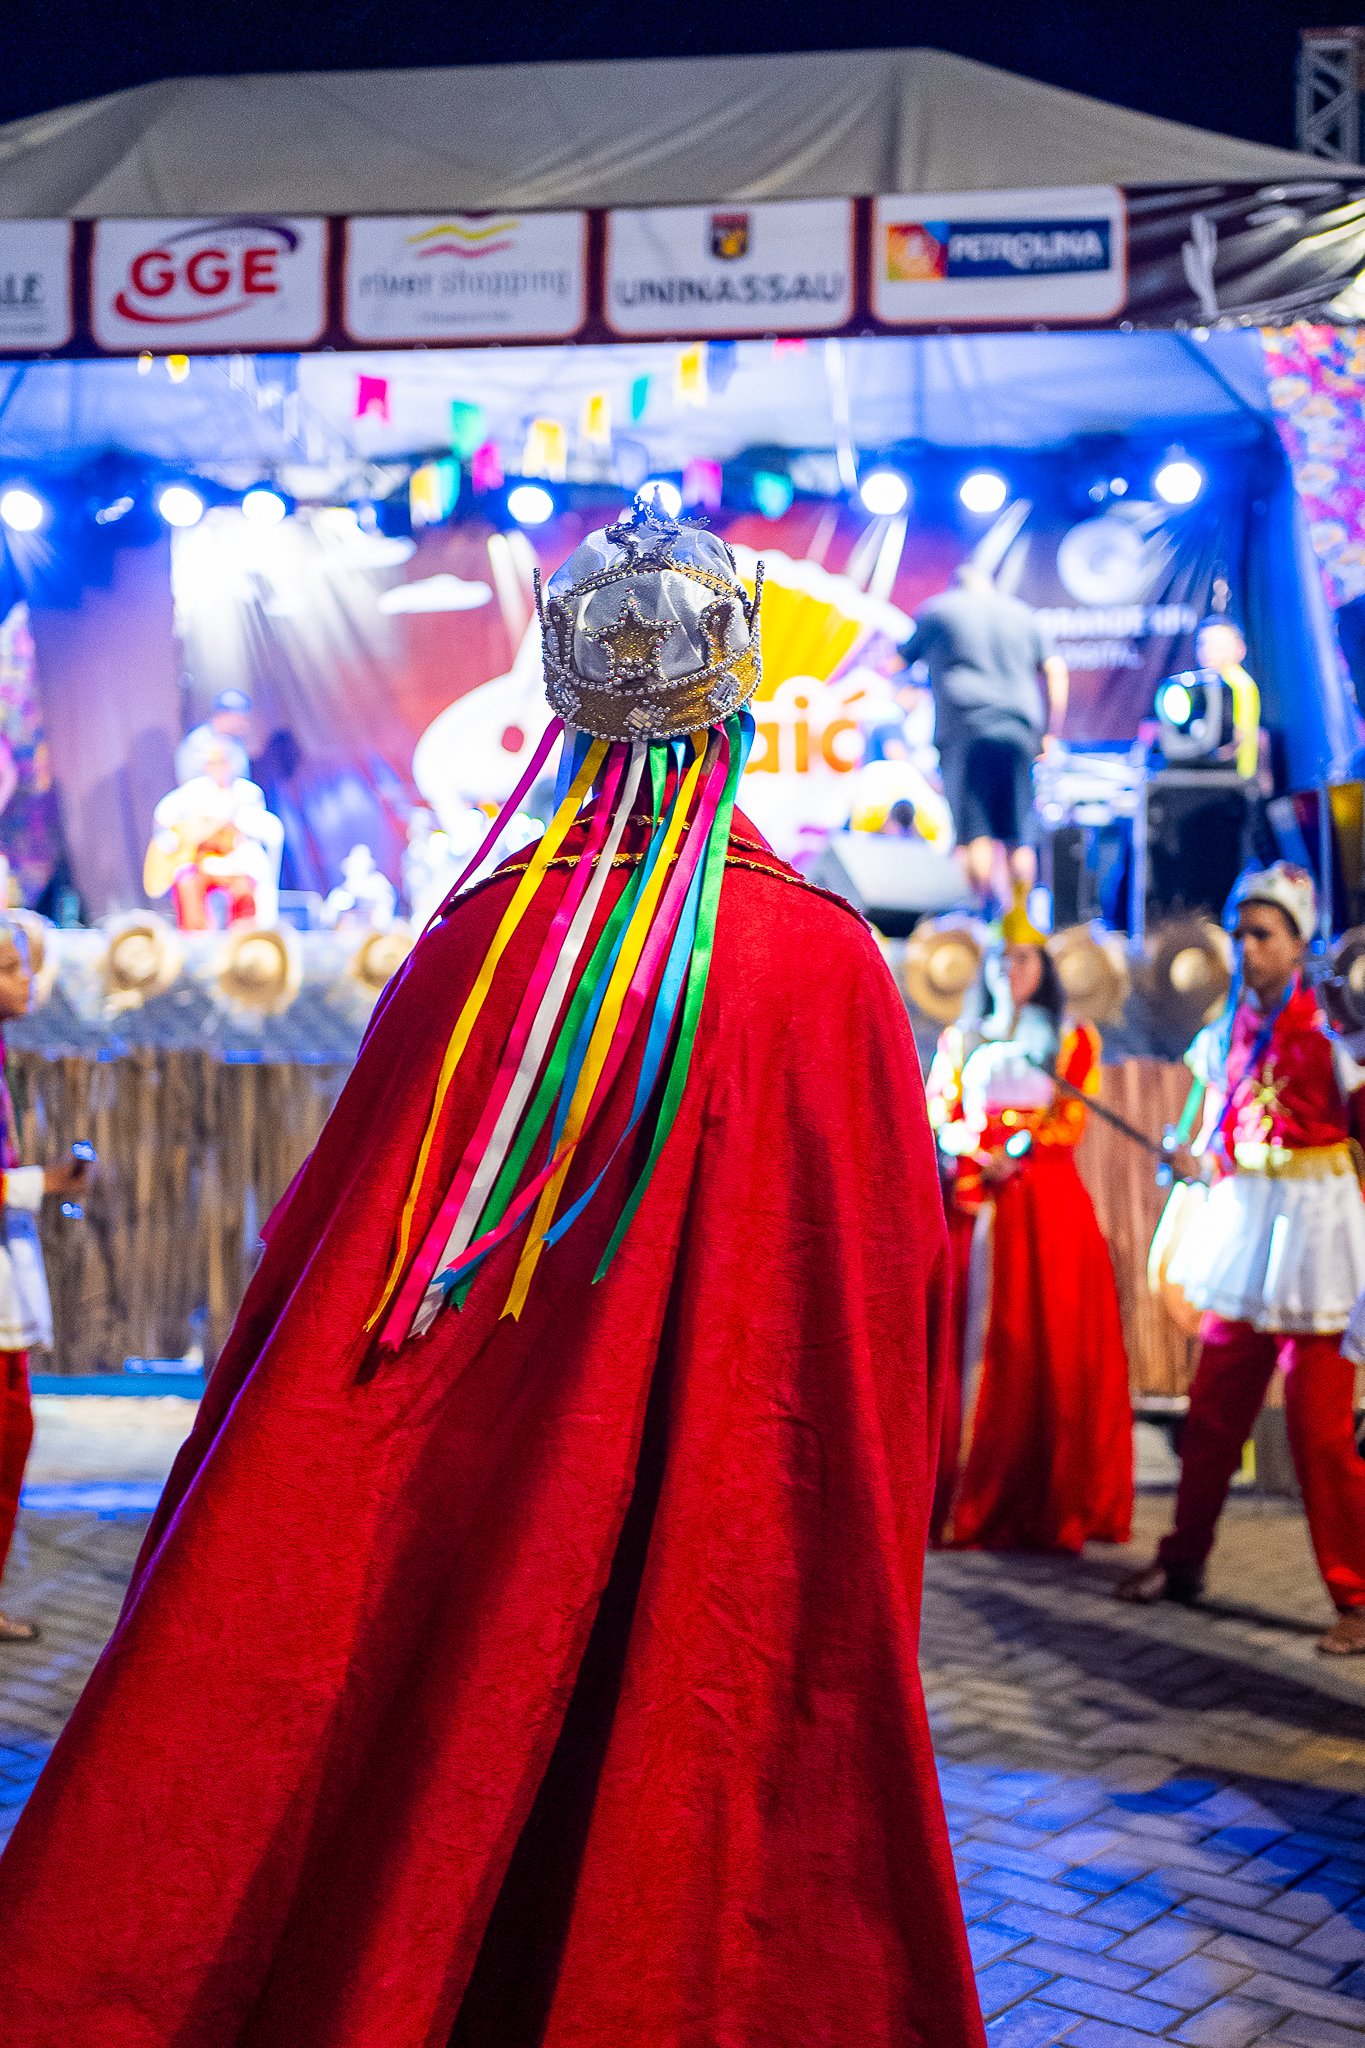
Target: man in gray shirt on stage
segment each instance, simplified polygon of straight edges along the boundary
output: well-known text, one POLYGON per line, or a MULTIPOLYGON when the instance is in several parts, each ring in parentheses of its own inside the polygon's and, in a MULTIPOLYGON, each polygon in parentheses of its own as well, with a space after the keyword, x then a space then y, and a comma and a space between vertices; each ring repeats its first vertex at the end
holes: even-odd
POLYGON ((905 663, 925 662, 934 698, 942 780, 966 879, 983 903, 1008 898, 1009 886, 1026 895, 1036 880, 1036 856, 1027 833, 1032 804, 1031 766, 1049 734, 1059 732, 1067 710, 1068 672, 1065 662, 1050 649, 1030 607, 999 590, 985 571, 969 561, 957 570, 955 585, 927 602, 917 615, 913 634, 900 650, 905 663))

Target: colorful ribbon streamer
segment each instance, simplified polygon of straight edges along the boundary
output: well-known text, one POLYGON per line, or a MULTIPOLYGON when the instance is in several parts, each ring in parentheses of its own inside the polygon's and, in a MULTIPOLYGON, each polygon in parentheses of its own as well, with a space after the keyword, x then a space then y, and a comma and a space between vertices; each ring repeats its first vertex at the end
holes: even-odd
MULTIPOLYGON (((658 1110, 647 1156, 593 1277, 605 1274, 639 1206, 674 1122, 689 1073, 714 943, 716 912, 738 785, 753 739, 754 723, 746 711, 686 742, 610 744, 577 733, 561 747, 554 817, 517 883, 449 1040, 381 1298, 367 1326, 390 1348, 427 1329, 446 1302, 462 1303, 487 1256, 532 1216, 503 1314, 519 1316, 543 1253, 570 1230, 597 1195, 610 1169, 656 1099, 658 1110), (582 843, 519 1003, 490 1090, 444 1194, 413 1255, 413 1228, 453 1081, 508 946, 594 785, 599 793, 582 843), (645 1036, 630 1107, 590 1185, 559 1215, 564 1186, 585 1136, 598 1125, 641 1025, 645 1036), (649 842, 609 913, 582 972, 580 964, 648 766, 650 781, 649 842), (527 1179, 528 1161, 549 1126, 544 1161, 527 1179)), ((529 768, 456 888, 478 868, 550 752, 558 725, 537 748, 529 768)))

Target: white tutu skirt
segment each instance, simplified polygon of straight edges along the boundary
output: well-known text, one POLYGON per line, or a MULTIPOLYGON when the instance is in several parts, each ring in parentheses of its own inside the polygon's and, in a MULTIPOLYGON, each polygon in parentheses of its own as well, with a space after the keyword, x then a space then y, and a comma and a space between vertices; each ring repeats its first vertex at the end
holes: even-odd
POLYGON ((1215 1183, 1200 1211, 1191 1217, 1166 1270, 1166 1277, 1197 1309, 1278 1333, 1333 1333, 1343 1330, 1359 1297, 1365 1292, 1365 1201, 1354 1173, 1307 1178, 1278 1177, 1238 1171, 1215 1183))

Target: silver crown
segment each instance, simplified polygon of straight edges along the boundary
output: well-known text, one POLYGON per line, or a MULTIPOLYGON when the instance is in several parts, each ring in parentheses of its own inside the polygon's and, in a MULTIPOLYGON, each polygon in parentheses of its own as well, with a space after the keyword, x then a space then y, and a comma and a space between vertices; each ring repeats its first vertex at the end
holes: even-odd
POLYGON ((639 497, 625 518, 588 536, 552 576, 543 594, 538 572, 534 584, 543 633, 546 695, 552 707, 567 723, 607 740, 661 741, 697 731, 726 719, 755 693, 761 674, 758 625, 762 586, 761 563, 751 600, 726 543, 706 528, 673 519, 639 497))

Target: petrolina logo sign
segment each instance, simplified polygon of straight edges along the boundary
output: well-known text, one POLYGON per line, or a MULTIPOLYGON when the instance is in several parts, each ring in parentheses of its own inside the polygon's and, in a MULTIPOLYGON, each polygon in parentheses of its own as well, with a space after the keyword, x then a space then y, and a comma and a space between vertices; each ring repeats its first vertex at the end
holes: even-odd
POLYGON ((101 221, 95 231, 91 310, 96 340, 105 348, 298 347, 318 340, 325 326, 324 222, 249 214, 195 221, 101 221))
POLYGON ((1044 226, 1024 221, 1004 221, 961 224, 948 221, 893 223, 886 228, 886 276, 890 281, 918 281, 988 277, 1049 276, 1109 270, 1112 226, 1106 219, 1058 221, 1044 226))
POLYGON ((352 340, 365 344, 569 339, 583 327, 587 304, 587 216, 576 212, 517 215, 452 213, 422 217, 361 217, 347 220, 342 302, 345 331, 352 340))
POLYGON ((943 323, 978 324, 1044 319, 1106 319, 1120 311, 1126 299, 1126 217, 1122 193, 1110 186, 1009 193, 939 194, 876 199, 873 220, 873 308, 886 325, 943 323))

